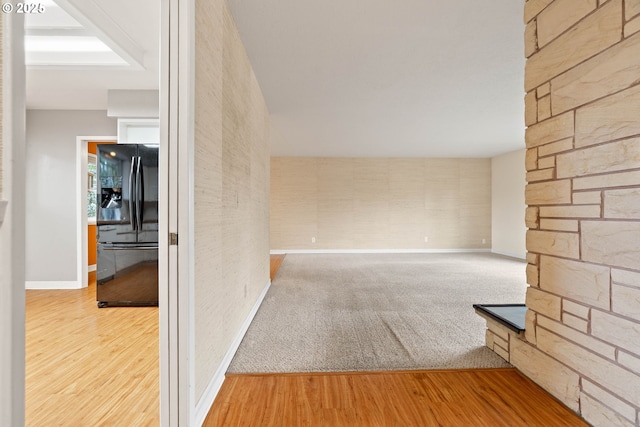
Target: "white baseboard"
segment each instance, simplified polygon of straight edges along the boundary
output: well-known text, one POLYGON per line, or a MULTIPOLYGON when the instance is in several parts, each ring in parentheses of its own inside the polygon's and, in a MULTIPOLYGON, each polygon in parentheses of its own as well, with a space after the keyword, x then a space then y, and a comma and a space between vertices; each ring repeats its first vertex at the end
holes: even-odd
POLYGON ((198 426, 202 425, 221 387, 225 377, 226 372, 253 319, 255 316, 271 285, 271 281, 269 280, 263 290, 226 353, 216 372, 206 388, 201 398, 195 408, 194 418, 195 420, 194 426, 198 426))
POLYGON ((521 254, 517 254, 503 251, 495 250, 491 250, 492 253, 509 257, 514 258, 516 258, 520 260, 526 260, 526 255, 524 256, 521 254))
POLYGON ((81 284, 76 281, 25 281, 25 289, 32 290, 59 290, 78 289, 82 288, 81 284))
POLYGON ((88 272, 91 272, 96 271, 97 267, 97 265, 95 264, 91 265, 89 265, 88 268, 88 272))
POLYGON ((390 253, 468 253, 491 252, 491 249, 314 249, 310 250, 306 249, 302 250, 296 249, 275 249, 270 251, 271 254, 341 254, 357 254, 390 253))

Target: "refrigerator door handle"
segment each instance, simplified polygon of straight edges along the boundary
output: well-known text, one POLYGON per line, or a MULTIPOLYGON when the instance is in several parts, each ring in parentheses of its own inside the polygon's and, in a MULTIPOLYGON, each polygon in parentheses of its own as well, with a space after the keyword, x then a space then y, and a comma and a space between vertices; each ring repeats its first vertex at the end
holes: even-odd
POLYGON ((139 155, 137 162, 136 175, 136 218, 137 228, 140 233, 142 230, 142 223, 143 219, 142 210, 142 203, 144 199, 143 186, 142 160, 139 155))
POLYGON ((132 156, 131 159, 131 165, 129 177, 129 208, 130 222, 132 231, 136 231, 135 214, 135 209, 133 197, 134 197, 134 175, 135 161, 136 157, 132 156))

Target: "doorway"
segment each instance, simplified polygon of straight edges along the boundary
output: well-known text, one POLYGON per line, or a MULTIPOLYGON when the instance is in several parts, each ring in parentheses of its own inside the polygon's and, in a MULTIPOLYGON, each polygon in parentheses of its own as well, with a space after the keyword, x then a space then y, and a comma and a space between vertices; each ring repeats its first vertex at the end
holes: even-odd
MULTIPOLYGON (((134 342, 155 355, 154 368, 143 372, 129 369, 131 376, 128 381, 123 381, 110 398, 131 394, 130 384, 145 377, 145 384, 139 384, 151 396, 159 403, 159 349, 158 308, 136 310, 135 317, 127 308, 99 311, 95 299, 95 288, 88 287, 88 250, 87 183, 88 145, 89 141, 104 142, 116 140, 115 127, 113 133, 107 129, 100 129, 96 132, 108 136, 78 136, 75 141, 69 137, 69 144, 75 143, 75 160, 72 153, 73 145, 69 146, 66 156, 76 166, 69 164, 69 173, 75 176, 75 189, 70 181, 65 188, 77 199, 75 211, 65 215, 69 222, 75 216, 76 235, 66 231, 76 248, 76 255, 68 254, 73 263, 67 270, 71 273, 69 279, 74 279, 75 289, 67 291, 38 291, 36 296, 43 296, 46 303, 51 303, 57 297, 57 305, 46 308, 47 316, 52 316, 57 307, 71 307, 58 313, 66 324, 77 321, 81 326, 58 336, 58 340, 50 343, 57 347, 66 347, 69 352, 50 357, 62 363, 67 382, 58 386, 50 395, 51 403, 57 407, 58 414, 65 417, 61 425, 69 422, 70 415, 81 412, 80 396, 93 394, 92 387, 114 385, 115 379, 102 377, 96 374, 106 372, 110 369, 126 370, 126 363, 114 364, 118 357, 126 353, 127 347, 118 342, 118 328, 127 326, 126 322, 135 327, 135 333, 145 332, 141 336, 129 335, 129 345, 134 342), (86 351, 91 344, 95 344, 100 350, 86 351), (128 318, 122 319, 125 324, 119 323, 120 313, 125 313, 128 318), (77 297, 72 300, 64 299, 72 292, 77 297), (105 336, 101 331, 112 330, 105 336), (150 377, 155 382, 155 386, 150 384, 150 377), (139 318, 138 313, 147 313, 139 318), (65 402, 74 404, 69 407, 65 402), (147 328, 150 322, 155 324, 147 328), (59 294, 52 298, 53 293, 59 294), (83 305, 87 300, 89 305, 83 305)), ((27 383, 33 378, 50 383, 52 378, 48 373, 60 371, 59 366, 53 370, 33 365, 33 369, 29 368, 26 379, 27 383)), ((157 402, 154 409, 149 404, 146 408, 134 407, 135 412, 150 415, 151 424, 157 424, 159 419, 159 406, 157 402)), ((27 344, 27 352, 42 356, 43 346, 27 344)), ((130 354, 130 361, 150 365, 149 358, 144 359, 138 354, 130 354)), ((130 425, 147 424, 137 419, 123 417, 119 423, 130 425)), ((78 425, 97 425, 106 421, 93 422, 85 418, 78 425)), ((82 408, 90 408, 93 413, 99 413, 100 405, 87 405, 82 408)), ((85 124, 83 132, 74 135, 92 135, 85 124)), ((109 399, 98 398, 104 410, 109 399)), ((44 325, 53 323, 50 317, 42 320, 44 325)), ((59 424, 49 418, 46 423, 59 424)), ((33 332, 27 324, 27 334, 33 332)), ((28 391, 26 404, 30 405, 28 391)), ((76 122, 81 123, 84 119, 78 118, 76 122)), ((35 302, 28 298, 27 304, 35 302)), ((163 185, 169 180, 164 178, 163 185)))
POLYGON ((88 167, 89 154, 95 154, 95 146, 99 143, 113 143, 117 140, 117 136, 78 136, 76 139, 76 163, 77 167, 76 182, 76 187, 77 199, 81 205, 77 213, 77 252, 78 256, 77 261, 77 274, 79 287, 84 288, 88 287, 89 259, 89 251, 91 246, 89 236, 89 232, 90 222, 88 212, 89 203, 87 198, 88 188, 87 182, 89 174, 88 167))
MULTIPOLYGON (((8 167, 3 169, 4 186, 2 197, 11 202, 0 233, 0 248, 2 252, 2 274, 0 278, 0 288, 12 297, 2 299, 2 325, 0 329, 5 337, 10 337, 2 347, 0 368, 3 380, 0 390, 2 425, 20 425, 24 423, 24 326, 25 295, 24 288, 24 268, 25 250, 25 212, 23 196, 26 171, 23 154, 25 146, 24 115, 26 111, 25 100, 24 33, 23 16, 4 14, 3 19, 3 127, 4 141, 3 154, 14 161, 8 167)), ((176 293, 178 276, 176 272, 178 252, 176 247, 170 251, 168 233, 163 232, 160 241, 160 345, 160 361, 162 425, 176 425, 179 407, 184 415, 189 408, 178 402, 176 372, 187 368, 185 361, 179 364, 178 355, 178 325, 176 293)), ((166 161, 160 161, 161 195, 172 194, 172 200, 177 200, 177 194, 168 190, 170 181, 175 189, 178 185, 178 169, 169 169, 168 152, 170 147, 176 158, 178 150, 177 135, 169 132, 169 108, 176 116, 175 103, 169 103, 169 90, 176 90, 176 79, 169 84, 169 62, 177 64, 177 33, 173 36, 171 50, 169 44, 170 15, 177 21, 177 0, 161 0, 163 63, 161 67, 161 150, 166 161), (173 59, 169 55, 170 51, 174 53, 173 59)), ((167 198, 161 204, 161 229, 177 232, 177 211, 169 211, 170 202, 167 198), (171 230, 167 225, 171 220, 174 225, 171 230)), ((181 323, 180 331, 188 326, 186 321, 181 323)), ((82 234, 86 236, 86 227, 78 240, 83 243, 82 234)), ((79 261, 78 270, 87 264, 79 261)), ((178 129, 175 121, 171 129, 178 129)), ((86 276, 79 272, 78 278, 86 276)))

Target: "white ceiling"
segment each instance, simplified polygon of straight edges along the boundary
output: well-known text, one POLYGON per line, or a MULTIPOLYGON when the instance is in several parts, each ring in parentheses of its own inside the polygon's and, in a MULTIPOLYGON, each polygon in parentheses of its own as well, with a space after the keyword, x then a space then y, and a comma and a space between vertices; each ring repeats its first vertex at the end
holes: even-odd
POLYGON ((133 62, 133 66, 77 66, 73 67, 55 66, 27 67, 27 109, 70 109, 107 110, 107 89, 159 89, 160 0, 55 0, 55 3, 45 0, 45 14, 28 16, 25 24, 27 34, 31 31, 46 31, 47 26, 59 32, 78 30, 78 21, 85 31, 100 37, 120 54, 133 62))
MULTIPOLYGON (((325 0, 320 2, 295 0, 228 0, 272 116, 274 138, 272 155, 358 157, 487 157, 521 148, 524 144, 523 74, 524 64, 522 1, 496 0, 485 2, 466 0, 325 0)), ((108 89, 158 89, 159 0, 59 0, 58 4, 82 10, 105 33, 113 33, 121 43, 128 35, 130 51, 144 51, 144 70, 102 69, 61 70, 51 69, 29 69, 27 73, 27 100, 29 108, 80 109, 106 109, 108 89)))
POLYGON ((486 157, 524 147, 524 46, 523 1, 511 0, 474 1, 470 0, 336 0, 311 1, 289 0, 228 0, 272 116, 272 123, 281 136, 273 142, 272 155, 405 157, 426 156, 486 157))

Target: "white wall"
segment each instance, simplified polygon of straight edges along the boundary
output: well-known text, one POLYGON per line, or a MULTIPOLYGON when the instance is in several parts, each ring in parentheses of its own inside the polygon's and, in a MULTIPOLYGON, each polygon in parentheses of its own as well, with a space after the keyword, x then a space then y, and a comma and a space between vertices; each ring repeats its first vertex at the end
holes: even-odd
POLYGON ((117 122, 115 118, 108 118, 106 111, 34 110, 28 110, 27 115, 26 144, 26 170, 28 171, 26 181, 26 282, 55 282, 66 283, 79 281, 77 265, 77 210, 81 208, 76 196, 76 137, 88 135, 109 136, 117 134, 117 122))
POLYGON ((526 174, 523 166, 525 162, 525 149, 521 149, 492 158, 492 252, 524 259, 526 255, 526 245, 525 241, 526 229, 524 220, 525 212, 525 199, 524 190, 526 183, 526 174))

